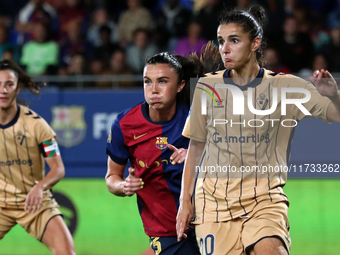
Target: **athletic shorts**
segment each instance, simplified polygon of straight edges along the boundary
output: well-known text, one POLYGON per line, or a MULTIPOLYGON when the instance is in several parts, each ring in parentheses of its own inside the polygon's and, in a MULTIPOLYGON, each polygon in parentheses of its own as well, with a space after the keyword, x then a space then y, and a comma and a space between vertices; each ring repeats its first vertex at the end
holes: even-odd
POLYGON ((222 255, 226 254, 231 255, 240 255, 249 254, 250 249, 254 247, 256 243, 265 238, 271 237, 275 237, 281 240, 289 254, 291 243, 289 234, 288 207, 285 202, 274 203, 263 201, 256 205, 253 211, 241 217, 229 221, 206 223, 196 225, 196 236, 200 249, 201 255, 222 255))
POLYGON ((179 243, 177 240, 177 236, 161 237, 150 237, 150 245, 151 247, 154 251, 156 255, 199 255, 199 249, 197 244, 196 237, 194 231, 191 231, 187 233, 187 238, 183 238, 179 243))
POLYGON ((23 209, 6 208, 0 207, 0 240, 10 231, 12 227, 14 227, 17 223, 21 225, 26 231, 28 233, 35 238, 41 241, 44 233, 46 229, 48 223, 54 216, 62 215, 58 208, 57 204, 54 199, 44 203, 41 209, 33 214, 29 214, 23 209))

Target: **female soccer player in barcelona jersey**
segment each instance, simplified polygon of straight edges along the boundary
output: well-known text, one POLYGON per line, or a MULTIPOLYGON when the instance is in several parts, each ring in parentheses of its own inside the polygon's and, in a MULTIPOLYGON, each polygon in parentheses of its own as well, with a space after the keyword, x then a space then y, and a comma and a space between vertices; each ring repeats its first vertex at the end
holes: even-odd
MULTIPOLYGON (((160 53, 150 58, 146 63, 143 76, 145 101, 119 114, 113 124, 107 145, 108 163, 108 171, 106 177, 106 183, 110 192, 119 196, 130 196, 137 193, 139 210, 143 223, 145 232, 150 238, 150 243, 156 254, 167 255, 178 254, 188 255, 199 254, 195 236, 192 230, 186 233, 188 237, 177 243, 176 232, 176 218, 180 192, 183 165, 189 140, 181 135, 188 114, 190 97, 189 80, 201 75, 204 68, 197 57, 192 56, 188 58, 167 53, 160 53), (129 158, 132 166, 129 170, 129 176, 124 180, 123 176, 126 163, 129 158)), ((210 64, 210 70, 217 70, 220 60, 217 48, 209 44, 203 54, 210 64)))
POLYGON ((328 122, 340 122, 340 96, 336 83, 329 72, 324 70, 317 70, 310 79, 315 85, 292 75, 278 74, 262 68, 263 33, 262 24, 264 13, 263 8, 255 6, 249 12, 238 10, 226 11, 222 16, 217 32, 220 54, 226 69, 218 72, 207 74, 199 80, 194 96, 190 116, 183 131, 183 135, 191 138, 184 170, 179 212, 177 218, 177 228, 178 240, 182 240, 183 232, 191 221, 195 225, 196 235, 202 254, 231 255, 254 254, 258 255, 277 254, 289 254, 291 242, 289 235, 288 208, 288 200, 282 189, 287 180, 287 165, 294 128, 298 121, 309 116, 316 117, 328 122), (215 90, 214 99, 221 102, 218 106, 206 93, 203 89, 212 91, 208 86, 215 90), (190 202, 193 194, 194 205, 190 202))
POLYGON ((59 151, 54 132, 44 119, 28 108, 17 103, 17 96, 21 87, 26 87, 35 95, 39 95, 39 88, 30 77, 25 74, 16 64, 8 60, 2 60, 0 64, 0 177, 0 238, 1 240, 14 225, 19 224, 32 236, 45 244, 50 251, 54 254, 62 255, 75 253, 72 237, 58 210, 58 205, 52 196, 50 189, 64 176, 65 170, 59 151), (44 159, 50 168, 50 172, 45 176, 45 165, 44 159))

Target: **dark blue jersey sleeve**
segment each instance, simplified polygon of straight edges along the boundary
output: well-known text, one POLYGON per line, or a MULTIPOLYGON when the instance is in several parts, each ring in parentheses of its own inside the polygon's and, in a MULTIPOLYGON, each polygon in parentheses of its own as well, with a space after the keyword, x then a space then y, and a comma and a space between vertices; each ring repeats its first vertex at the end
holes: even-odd
POLYGON ((120 125, 120 120, 119 115, 115 120, 111 128, 110 134, 108 139, 107 141, 106 152, 114 162, 118 164, 123 165, 127 164, 127 163, 129 156, 129 150, 127 146, 125 144, 123 134, 120 125))

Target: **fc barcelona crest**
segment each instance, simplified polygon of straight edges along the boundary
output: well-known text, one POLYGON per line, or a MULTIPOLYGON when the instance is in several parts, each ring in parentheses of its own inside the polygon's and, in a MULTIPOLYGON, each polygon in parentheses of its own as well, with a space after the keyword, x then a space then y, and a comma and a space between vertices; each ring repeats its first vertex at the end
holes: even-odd
POLYGON ((51 127, 53 128, 57 135, 57 141, 60 146, 70 147, 75 146, 81 143, 84 139, 86 135, 86 123, 84 119, 85 108, 82 106, 57 106, 52 108, 53 118, 51 123, 51 127))
POLYGON ((168 137, 156 137, 156 143, 155 143, 157 148, 162 150, 166 148, 167 148, 168 143, 167 141, 168 137))

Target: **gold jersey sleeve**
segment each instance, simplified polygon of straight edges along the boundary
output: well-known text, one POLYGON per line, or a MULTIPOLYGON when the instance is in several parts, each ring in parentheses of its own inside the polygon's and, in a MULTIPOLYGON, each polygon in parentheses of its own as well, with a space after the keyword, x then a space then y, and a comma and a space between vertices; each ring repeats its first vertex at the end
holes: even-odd
POLYGON ((55 133, 49 125, 44 119, 40 117, 34 124, 32 122, 32 127, 34 127, 34 133, 38 144, 40 144, 45 141, 49 140, 56 137, 56 135, 55 133))
MULTIPOLYGON (((307 90, 310 92, 311 98, 306 102, 302 104, 311 114, 311 116, 306 115, 301 111, 297 111, 296 105, 289 105, 287 111, 292 111, 297 113, 296 116, 297 119, 300 120, 306 117, 313 117, 318 118, 326 122, 330 122, 327 119, 327 110, 330 103, 330 99, 321 95, 313 84, 301 78, 291 75, 284 75, 276 77, 279 79, 280 86, 281 88, 285 87, 296 88, 302 88, 307 90)), ((291 93, 287 93, 287 98, 292 99, 296 98, 300 99, 305 97, 305 94, 301 93, 297 94, 291 93)))

